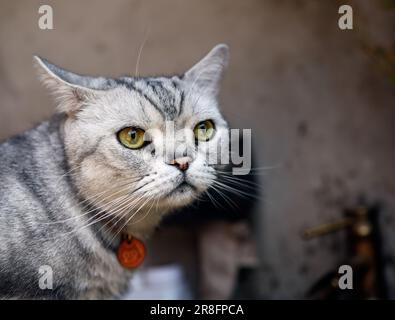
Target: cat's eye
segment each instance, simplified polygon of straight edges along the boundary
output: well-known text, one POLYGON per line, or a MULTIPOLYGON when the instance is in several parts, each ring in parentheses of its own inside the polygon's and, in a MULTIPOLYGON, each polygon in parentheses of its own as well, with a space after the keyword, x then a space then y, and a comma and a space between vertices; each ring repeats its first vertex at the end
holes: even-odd
POLYGON ((196 140, 203 141, 207 141, 211 139, 214 135, 215 131, 215 127, 213 121, 211 120, 200 121, 194 128, 194 133, 196 140))
POLYGON ((144 135, 145 131, 139 128, 133 127, 128 127, 119 131, 117 135, 119 142, 124 146, 131 149, 138 149, 144 146, 145 142, 144 139, 144 135))

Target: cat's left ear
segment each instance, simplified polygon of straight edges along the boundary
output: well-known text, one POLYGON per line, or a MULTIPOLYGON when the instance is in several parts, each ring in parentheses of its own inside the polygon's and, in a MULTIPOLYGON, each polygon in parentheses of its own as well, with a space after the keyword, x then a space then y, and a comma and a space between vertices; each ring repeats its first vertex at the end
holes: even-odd
POLYGON ((96 98, 101 94, 101 90, 108 89, 109 84, 107 78, 97 77, 92 77, 79 75, 65 70, 38 56, 34 56, 34 62, 39 73, 40 79, 43 83, 50 91, 55 98, 58 104, 58 111, 66 113, 70 115, 78 111, 91 100, 96 98))
POLYGON ((207 55, 184 74, 184 80, 190 83, 191 90, 201 90, 205 94, 216 96, 219 90, 220 81, 226 68, 228 64, 229 58, 229 47, 225 44, 219 44, 212 49, 207 55))

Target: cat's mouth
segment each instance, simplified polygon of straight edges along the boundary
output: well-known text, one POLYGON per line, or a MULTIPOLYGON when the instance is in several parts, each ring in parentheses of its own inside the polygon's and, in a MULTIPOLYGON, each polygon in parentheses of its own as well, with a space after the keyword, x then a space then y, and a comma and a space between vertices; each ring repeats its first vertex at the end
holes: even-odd
POLYGON ((167 207, 173 208, 182 207, 191 204, 199 195, 202 191, 192 178, 185 175, 181 176, 180 174, 177 181, 170 190, 170 187, 161 197, 161 204, 167 207))
POLYGON ((192 199, 196 196, 197 188, 192 184, 184 177, 177 185, 164 196, 164 199, 171 202, 172 204, 177 206, 189 203, 192 199))

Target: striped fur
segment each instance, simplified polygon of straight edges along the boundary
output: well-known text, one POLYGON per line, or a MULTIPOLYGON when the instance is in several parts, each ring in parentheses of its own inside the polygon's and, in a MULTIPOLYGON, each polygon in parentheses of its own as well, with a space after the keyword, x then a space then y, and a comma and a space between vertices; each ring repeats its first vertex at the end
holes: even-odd
POLYGON ((117 298, 125 291, 132 272, 123 269, 117 261, 115 251, 120 239, 120 232, 127 232, 145 241, 165 214, 188 204, 208 189, 215 179, 215 167, 209 166, 204 151, 216 148, 222 135, 227 135, 227 125, 218 108, 217 97, 219 82, 228 58, 228 48, 224 45, 219 45, 197 64, 181 76, 136 78, 124 77, 118 79, 86 77, 63 70, 40 58, 35 58, 41 79, 56 99, 58 111, 51 119, 32 129, 10 139, 0 145, 0 298, 79 299, 117 298), (191 161, 189 169, 184 174, 167 163, 160 151, 163 141, 153 135, 152 143, 137 151, 125 148, 117 141, 116 133, 126 126, 137 126, 145 130, 153 128, 163 132, 166 122, 173 121, 177 130, 184 128, 192 129, 198 122, 207 119, 214 120, 216 127, 216 135, 201 152, 177 131, 174 139, 176 145, 188 150, 191 161), (53 269, 53 290, 39 288, 39 268, 45 265, 53 269))

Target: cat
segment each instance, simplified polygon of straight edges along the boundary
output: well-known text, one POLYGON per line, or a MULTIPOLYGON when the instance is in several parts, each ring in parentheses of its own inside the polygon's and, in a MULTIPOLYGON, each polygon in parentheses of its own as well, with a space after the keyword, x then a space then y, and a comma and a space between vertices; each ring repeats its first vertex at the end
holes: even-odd
POLYGON ((119 298, 126 290, 133 271, 122 266, 115 255, 123 233, 145 242, 165 215, 190 204, 214 184, 219 166, 208 164, 207 151, 216 149, 220 139, 228 134, 228 126, 219 109, 218 96, 220 81, 229 59, 228 45, 222 44, 216 46, 201 60, 181 76, 139 77, 110 78, 83 76, 64 70, 37 56, 33 58, 41 80, 57 102, 57 111, 51 119, 30 130, 9 139, 0 145, 0 298, 11 299, 98 299, 119 298), (51 270, 51 287, 40 288, 40 277, 43 266, 51 270), (174 123, 176 133, 170 138, 163 134, 167 123, 174 123), (162 146, 172 139, 174 149, 171 154, 162 146), (179 132, 186 128, 194 135, 191 139, 179 132))

